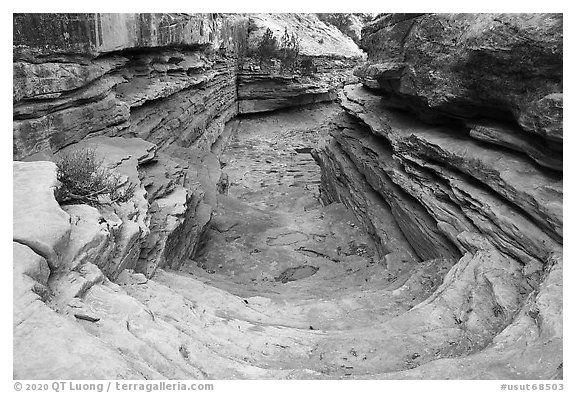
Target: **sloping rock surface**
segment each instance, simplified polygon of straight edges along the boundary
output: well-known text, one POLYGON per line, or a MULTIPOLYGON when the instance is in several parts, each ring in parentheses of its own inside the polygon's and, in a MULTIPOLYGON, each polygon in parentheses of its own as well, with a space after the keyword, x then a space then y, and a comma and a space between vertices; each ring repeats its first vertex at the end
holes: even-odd
POLYGON ((29 163, 13 162, 13 237, 14 241, 28 247, 41 256, 53 267, 58 266, 62 261, 63 250, 70 232, 69 217, 61 209, 54 197, 54 192, 57 184, 56 179, 56 173, 57 169, 55 163, 45 162, 29 163))
MULTIPOLYGON (((355 144, 378 137, 346 117, 337 106, 331 105, 241 121, 238 133, 223 156, 228 172, 228 195, 217 195, 216 214, 198 254, 178 271, 157 268, 152 278, 125 268, 113 283, 103 274, 89 252, 72 271, 52 271, 47 279, 47 263, 30 251, 25 263, 22 250, 18 250, 18 275, 27 283, 14 309, 22 322, 15 337, 15 375, 30 378, 99 377, 103 374, 126 378, 316 378, 558 378, 562 363, 561 286, 561 247, 551 239, 539 247, 529 248, 529 239, 547 239, 539 227, 513 220, 519 238, 481 230, 495 228, 518 217, 491 200, 489 193, 474 194, 476 199, 499 211, 497 217, 476 215, 478 227, 466 222, 465 213, 475 218, 473 208, 465 208, 438 193, 451 190, 440 181, 435 193, 409 198, 407 190, 387 209, 387 190, 427 184, 425 176, 406 176, 405 183, 384 182, 371 192, 383 212, 388 209, 389 222, 372 233, 364 230, 363 220, 374 216, 371 204, 363 205, 367 216, 357 215, 352 202, 372 185, 352 189, 349 198, 323 207, 317 200, 319 188, 326 194, 325 183, 308 152, 316 141, 338 125, 358 140, 345 146, 352 154, 355 144), (58 353, 73 351, 77 356, 57 356, 43 333, 67 340, 58 353), (439 219, 466 226, 452 238, 447 225, 432 226, 439 219), (52 353, 50 366, 36 359, 37 347, 52 353), (470 376, 454 372, 454 367, 470 370, 470 376), (81 363, 70 373, 70 361, 81 363), (37 329, 49 320, 50 330, 37 329)), ((77 243, 94 245, 89 249, 98 250, 102 224, 98 210, 85 206, 65 207, 72 223, 68 253, 81 256, 77 243)), ((320 152, 333 165, 344 162, 339 182, 356 176, 351 162, 320 152)), ((160 197, 171 188, 154 181, 149 194, 160 197)), ((141 165, 149 176, 156 174, 150 161, 141 165)), ((372 140, 375 154, 387 152, 372 140)), ((376 172, 380 161, 368 161, 376 172)), ((137 158, 148 149, 135 149, 137 158)), ((357 163, 368 158, 358 155, 357 163)))

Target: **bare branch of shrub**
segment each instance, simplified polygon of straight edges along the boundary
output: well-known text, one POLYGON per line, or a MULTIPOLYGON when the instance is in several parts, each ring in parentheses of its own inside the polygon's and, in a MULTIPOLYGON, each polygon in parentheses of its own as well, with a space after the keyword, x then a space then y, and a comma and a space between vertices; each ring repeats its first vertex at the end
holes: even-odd
POLYGON ((87 148, 75 150, 61 157, 57 164, 57 179, 61 183, 56 193, 56 200, 61 204, 82 203, 94 206, 109 204, 117 204, 126 202, 133 197, 136 186, 125 179, 117 172, 105 166, 102 160, 97 158, 95 149, 87 148))

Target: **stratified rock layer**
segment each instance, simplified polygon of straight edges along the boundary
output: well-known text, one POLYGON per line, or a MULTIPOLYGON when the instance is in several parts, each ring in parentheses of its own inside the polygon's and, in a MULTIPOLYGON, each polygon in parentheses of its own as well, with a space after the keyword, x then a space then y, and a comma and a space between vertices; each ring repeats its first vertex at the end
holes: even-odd
POLYGON ((203 143, 207 140, 213 144, 223 130, 224 124, 236 114, 235 47, 232 39, 242 25, 235 22, 235 17, 226 18, 207 15, 93 14, 62 14, 48 15, 15 15, 14 50, 14 158, 19 159, 45 151, 55 152, 92 134, 138 136, 162 146, 173 143, 187 147, 196 143, 203 143), (46 40, 53 34, 70 35, 69 29, 86 32, 86 36, 77 33, 71 40, 58 38, 48 44, 46 40), (27 23, 33 25, 37 29, 27 28, 27 23))
POLYGON ((259 112, 337 99, 336 87, 351 77, 351 70, 362 54, 355 43, 335 28, 326 26, 313 15, 287 14, 283 15, 153 14, 14 14, 14 89, 13 158, 20 159, 55 152, 90 135, 137 136, 163 147, 173 144, 184 147, 195 146, 208 151, 223 131, 224 124, 240 113, 259 112), (272 27, 279 37, 286 26, 301 36, 302 56, 312 60, 314 71, 304 76, 299 69, 282 73, 275 67, 264 69, 255 66, 251 52, 241 52, 240 47, 253 46, 268 25, 272 27), (259 26, 256 30, 248 32, 249 26, 259 26))
MULTIPOLYGON (((118 286, 142 285, 162 269, 179 269, 197 248, 217 201, 218 189, 226 186, 219 158, 238 124, 237 71, 239 38, 246 29, 248 16, 207 14, 15 14, 14 19, 14 120, 13 157, 31 162, 14 163, 14 316, 15 378, 191 378, 207 377, 188 357, 207 352, 188 350, 185 343, 156 347, 149 333, 160 328, 161 336, 178 342, 184 336, 171 324, 155 322, 153 312, 118 286), (55 201, 56 167, 52 162, 71 151, 94 147, 97 157, 135 187, 135 193, 129 202, 111 206, 60 205, 55 201), (152 325, 145 327, 148 317, 152 316, 152 325), (143 322, 144 331, 135 333, 143 322)), ((305 84, 294 75, 286 79, 287 97, 274 104, 266 89, 253 92, 252 97, 269 110, 337 98, 330 84, 342 81, 308 78, 305 84)), ((237 360, 228 362, 215 375, 222 377, 249 375, 274 377, 288 373, 245 370, 237 360)), ((326 27, 324 34, 332 50, 327 56, 336 56, 340 48, 359 53, 356 45, 339 44, 340 33, 326 27)), ((351 62, 338 62, 330 71, 350 68, 351 62)))

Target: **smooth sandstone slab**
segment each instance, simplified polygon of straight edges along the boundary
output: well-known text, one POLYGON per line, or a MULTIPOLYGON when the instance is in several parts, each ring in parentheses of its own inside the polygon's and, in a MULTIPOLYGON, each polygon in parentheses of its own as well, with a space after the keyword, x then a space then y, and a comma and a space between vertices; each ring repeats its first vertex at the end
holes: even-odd
POLYGON ((19 243, 13 242, 13 266, 14 274, 20 274, 25 275, 40 283, 41 284, 46 285, 50 274, 50 270, 45 259, 32 251, 29 247, 19 243))
POLYGON ((28 246, 35 252, 46 259, 51 268, 57 267, 61 262, 61 258, 68 241, 70 230, 69 216, 61 209, 54 196, 54 190, 56 186, 56 165, 51 162, 38 161, 40 162, 13 162, 13 240, 28 246))

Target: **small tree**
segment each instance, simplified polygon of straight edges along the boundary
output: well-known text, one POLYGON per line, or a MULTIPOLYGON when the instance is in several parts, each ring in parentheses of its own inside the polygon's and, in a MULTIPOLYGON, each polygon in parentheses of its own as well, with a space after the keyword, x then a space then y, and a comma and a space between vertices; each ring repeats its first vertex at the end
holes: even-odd
POLYGON ((268 64, 272 61, 270 60, 275 57, 278 45, 273 33, 269 27, 265 32, 260 43, 257 48, 257 54, 259 61, 260 67, 264 64, 268 64))
POLYGON ((115 204, 127 202, 133 197, 136 186, 128 181, 123 179, 121 175, 113 170, 103 165, 103 160, 97 159, 95 149, 88 148, 75 150, 61 157, 57 164, 57 178, 61 185, 56 192, 56 199, 60 204, 73 203, 82 203, 94 206, 106 204, 115 204))
POLYGON ((284 33, 281 40, 280 54, 281 66, 281 71, 286 69, 287 70, 294 71, 297 64, 300 51, 300 41, 297 35, 293 33, 289 34, 286 27, 284 33))
POLYGON ((237 26, 234 31, 235 35, 235 39, 234 41, 236 46, 237 62, 238 67, 241 69, 244 64, 249 51, 248 48, 248 38, 250 26, 249 20, 248 22, 242 25, 237 26))

